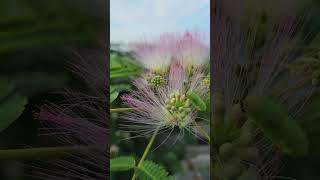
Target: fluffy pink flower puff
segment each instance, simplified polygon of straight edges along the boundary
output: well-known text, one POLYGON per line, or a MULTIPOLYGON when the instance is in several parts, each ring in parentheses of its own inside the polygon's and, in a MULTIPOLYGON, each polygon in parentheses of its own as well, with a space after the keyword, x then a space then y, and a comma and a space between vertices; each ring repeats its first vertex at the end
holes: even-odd
POLYGON ((58 104, 48 104, 41 107, 40 112, 35 115, 42 122, 43 126, 42 130, 47 134, 57 139, 62 145, 67 146, 79 147, 79 152, 69 155, 69 157, 44 162, 47 166, 46 168, 36 167, 32 174, 32 176, 42 179, 69 180, 89 180, 108 179, 108 158, 109 154, 108 129, 108 120, 107 71, 107 61, 103 52, 89 51, 85 54, 89 56, 85 58, 79 57, 80 61, 72 65, 74 72, 80 76, 89 86, 91 90, 91 94, 71 91, 64 93, 66 100, 58 104))
POLYGON ((137 137, 150 135, 158 129, 161 132, 170 131, 170 135, 177 126, 180 131, 179 135, 183 135, 186 130, 200 137, 196 130, 196 119, 198 115, 198 110, 192 104, 188 98, 189 92, 196 92, 199 96, 203 98, 209 94, 209 83, 203 71, 201 62, 204 62, 209 56, 209 48, 202 42, 199 34, 187 32, 181 36, 174 34, 167 34, 160 37, 157 41, 151 42, 131 44, 132 48, 138 59, 152 74, 149 78, 142 77, 137 79, 133 82, 135 88, 121 98, 126 105, 134 109, 134 111, 125 113, 121 116, 125 120, 122 125, 123 129, 137 133, 137 137))
POLYGON ((193 63, 194 64, 200 65, 209 60, 210 51, 209 44, 209 35, 204 33, 194 32, 190 32, 189 31, 182 33, 166 33, 160 36, 159 38, 145 41, 130 43, 129 47, 133 52, 136 56, 137 60, 144 65, 147 69, 151 69, 156 68, 160 66, 165 66, 169 65, 173 57, 183 61, 183 64, 193 63))

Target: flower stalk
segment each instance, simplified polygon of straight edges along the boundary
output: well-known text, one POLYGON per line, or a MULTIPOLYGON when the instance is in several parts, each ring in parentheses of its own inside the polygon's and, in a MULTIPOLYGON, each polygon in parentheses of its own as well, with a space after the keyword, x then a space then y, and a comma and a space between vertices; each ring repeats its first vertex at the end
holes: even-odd
MULTIPOLYGON (((137 166, 138 169, 143 163, 151 148, 158 133, 160 129, 160 127, 158 127, 153 134, 142 156, 137 166)), ((134 174, 132 178, 132 180, 135 180, 135 171, 134 174)))

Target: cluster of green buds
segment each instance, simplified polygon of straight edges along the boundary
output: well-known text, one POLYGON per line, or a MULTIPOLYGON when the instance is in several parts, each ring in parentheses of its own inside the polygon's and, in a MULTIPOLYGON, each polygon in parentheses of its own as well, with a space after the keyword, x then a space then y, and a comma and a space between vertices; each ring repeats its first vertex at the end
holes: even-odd
POLYGON ((160 87, 165 84, 166 80, 165 82, 165 71, 168 69, 166 68, 156 67, 152 69, 151 72, 146 75, 145 78, 150 86, 156 88, 160 87))
POLYGON ((181 94, 180 92, 176 91, 169 95, 169 97, 166 102, 166 108, 169 113, 170 113, 169 117, 171 117, 168 123, 169 126, 177 126, 181 128, 185 127, 186 123, 187 125, 188 117, 191 111, 191 106, 190 101, 186 96, 185 94, 181 94))
POLYGON ((220 145, 217 151, 217 154, 219 161, 215 162, 213 168, 213 177, 216 177, 216 179, 231 180, 258 180, 261 178, 257 171, 253 167, 247 164, 255 164, 259 156, 259 152, 257 148, 251 145, 252 138, 251 131, 252 127, 248 120, 240 129, 236 134, 235 138, 232 138, 220 145))
POLYGON ((165 81, 163 77, 164 76, 158 75, 150 75, 146 78, 150 86, 155 87, 159 87, 163 85, 165 81))
POLYGON ((257 180, 261 179, 258 172, 249 164, 253 164, 254 165, 257 161, 259 154, 258 148, 252 145, 252 138, 253 140, 252 132, 254 128, 251 122, 247 118, 245 114, 241 109, 241 107, 239 104, 235 104, 228 112, 225 111, 224 106, 223 96, 217 92, 214 96, 213 122, 213 130, 211 133, 212 139, 214 140, 210 147, 215 151, 214 157, 212 163, 212 172, 211 176, 218 180, 257 180), (248 162, 250 163, 243 163, 248 162))

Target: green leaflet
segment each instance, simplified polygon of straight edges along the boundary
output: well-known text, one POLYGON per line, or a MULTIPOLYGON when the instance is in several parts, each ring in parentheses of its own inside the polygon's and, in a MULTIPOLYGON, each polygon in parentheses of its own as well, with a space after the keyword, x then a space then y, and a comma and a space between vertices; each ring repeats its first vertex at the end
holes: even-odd
POLYGON ((20 116, 24 109, 26 104, 27 104, 27 99, 26 97, 21 95, 16 92, 14 86, 8 79, 4 78, 0 78, 0 132, 4 130, 5 129, 20 116))
POLYGON ((191 101, 192 105, 200 111, 206 111, 206 104, 202 99, 197 93, 192 91, 193 92, 189 92, 188 95, 187 94, 189 100, 191 101))
POLYGON ((273 142, 276 145, 280 146, 284 152, 292 156, 301 156, 307 153, 308 149, 308 140, 304 132, 294 120, 290 118, 286 112, 282 111, 280 106, 268 98, 259 96, 252 96, 247 99, 247 111, 252 120, 256 123, 273 142))
POLYGON ((136 164, 134 157, 124 156, 123 157, 119 157, 111 159, 110 162, 110 170, 111 172, 118 171, 125 171, 130 170, 135 168, 135 164, 136 164))
POLYGON ((118 97, 119 93, 118 91, 114 90, 115 91, 111 91, 110 96, 110 104, 118 97))
POLYGON ((132 86, 125 84, 113 84, 115 85, 110 85, 110 104, 114 101, 116 100, 120 93, 121 92, 126 90, 130 88, 132 86))
POLYGON ((168 177, 168 172, 161 166, 151 161, 144 161, 142 165, 137 170, 137 174, 136 174, 138 179, 141 180, 174 180, 174 178, 169 176, 168 177))

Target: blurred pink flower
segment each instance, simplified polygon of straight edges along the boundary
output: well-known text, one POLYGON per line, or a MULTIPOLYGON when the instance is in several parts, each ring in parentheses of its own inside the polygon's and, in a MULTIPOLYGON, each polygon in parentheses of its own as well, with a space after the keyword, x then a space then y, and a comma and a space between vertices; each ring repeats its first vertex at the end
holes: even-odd
POLYGON ((70 91, 63 93, 65 100, 57 104, 51 103, 42 106, 39 113, 36 113, 36 118, 40 119, 43 126, 43 134, 53 136, 62 146, 71 146, 80 148, 78 153, 68 155, 68 157, 46 162, 48 168, 35 167, 32 175, 41 179, 74 180, 87 180, 108 179, 109 172, 108 165, 109 153, 108 128, 109 124, 108 119, 108 111, 107 80, 106 75, 108 62, 104 53, 100 52, 87 51, 86 55, 91 59, 81 57, 78 62, 72 63, 74 72, 80 76, 89 86, 89 93, 85 93, 70 91))
POLYGON ((172 58, 178 59, 185 62, 182 63, 185 64, 189 63, 196 64, 201 64, 209 60, 209 44, 205 42, 209 42, 207 35, 196 32, 186 32, 182 33, 167 33, 160 36, 160 38, 147 41, 136 42, 129 44, 129 47, 133 52, 136 56, 137 60, 141 63, 148 69, 150 69, 169 66, 172 58))

